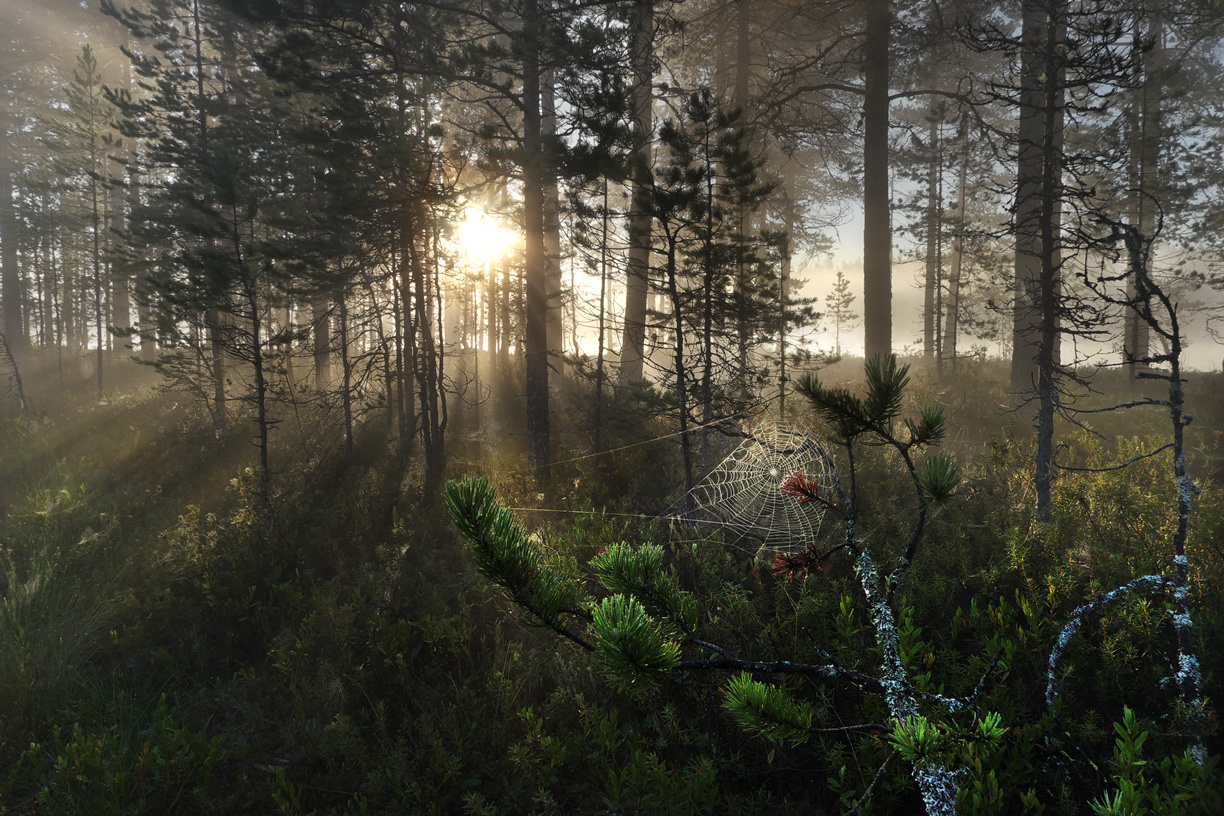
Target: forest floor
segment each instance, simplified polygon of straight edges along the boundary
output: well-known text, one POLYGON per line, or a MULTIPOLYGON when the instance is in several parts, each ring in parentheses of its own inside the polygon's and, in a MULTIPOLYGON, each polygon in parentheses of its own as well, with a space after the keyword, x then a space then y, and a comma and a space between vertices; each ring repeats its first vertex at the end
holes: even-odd
MULTIPOLYGON (((0 426, 0 769, 0 813, 842 813, 858 799, 891 751, 886 734, 820 736, 801 746, 738 731, 722 708, 717 678, 685 678, 650 692, 611 683, 594 659, 536 628, 481 579, 440 504, 440 485, 428 485, 396 455, 376 420, 361 428, 354 461, 345 461, 331 417, 322 412, 277 435, 272 508, 259 507, 248 422, 218 426, 184 395, 160 392, 144 380, 117 387, 104 401, 34 390, 35 422, 7 415, 0 426)), ((1004 747, 975 759, 963 782, 965 813, 1090 813, 1124 782, 1145 787, 1147 802, 1181 801, 1184 813, 1210 813, 1215 800, 1174 796, 1220 780, 1180 768, 1189 720, 1165 685, 1172 647, 1162 598, 1132 598, 1090 624, 1065 659, 1064 708, 1047 711, 1043 699, 1049 648, 1074 607, 1141 574, 1167 569, 1171 508, 1167 456, 1143 460, 1123 473, 1064 474, 1058 482, 1054 520, 1041 527, 1031 521, 1031 429, 1006 407, 1001 363, 973 363, 939 385, 932 372, 916 371, 909 400, 945 404, 951 429, 945 444, 964 472, 956 503, 933 521, 934 546, 904 589, 906 651, 923 684, 960 693, 972 688, 992 659, 979 699, 1009 726, 1004 747), (1115 729, 1126 708, 1148 734, 1146 767, 1115 729)), ((702 621, 750 655, 804 654, 820 642, 853 667, 873 667, 850 564, 836 564, 819 580, 791 582, 773 578, 759 552, 643 517, 676 500, 675 449, 645 446, 632 429, 619 431, 625 451, 600 462, 572 458, 545 488, 533 485, 511 440, 454 445, 454 471, 487 472, 510 505, 570 510, 567 514, 526 513, 527 525, 575 572, 616 540, 655 541, 668 547, 668 568, 686 590, 709 599, 702 621), (625 516, 573 512, 577 508, 618 510, 625 516)), ((1220 698, 1224 508, 1219 492, 1224 422, 1224 377, 1206 373, 1191 380, 1190 464, 1201 487, 1192 534, 1192 601, 1206 697, 1220 698)), ((1092 416, 1092 430, 1060 427, 1062 461, 1099 468, 1161 445, 1168 419, 1133 412, 1092 416)), ((848 689, 803 687, 831 726, 884 716, 870 698, 848 689)), ((905 524, 889 510, 900 500, 886 465, 870 462, 879 546, 905 524)), ((907 813, 918 804, 905 769, 894 769, 877 790, 873 813, 907 813)), ((1128 391, 1120 373, 1100 371, 1079 406, 1103 404, 1128 391)), ((856 383, 862 362, 848 361, 821 374, 832 385, 856 383)), ((1208 746, 1220 755, 1215 713, 1208 713, 1208 746)), ((559 427, 577 436, 585 419, 573 413, 559 427)))

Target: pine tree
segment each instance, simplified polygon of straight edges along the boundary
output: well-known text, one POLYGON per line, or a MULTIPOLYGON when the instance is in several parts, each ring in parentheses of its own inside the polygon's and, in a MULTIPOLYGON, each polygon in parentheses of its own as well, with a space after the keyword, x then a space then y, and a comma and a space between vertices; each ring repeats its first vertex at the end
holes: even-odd
POLYGON ((859 315, 851 309, 857 296, 851 291, 849 279, 845 275, 843 270, 839 268, 836 273, 836 278, 834 286, 826 301, 828 305, 828 314, 833 322, 835 331, 835 354, 841 355, 840 337, 843 331, 853 328, 857 323, 859 315))
POLYGON ((158 0, 147 11, 107 9, 129 28, 140 44, 157 52, 132 54, 145 94, 140 98, 122 97, 128 134, 146 139, 145 164, 141 173, 147 192, 143 206, 134 214, 129 243, 147 255, 148 271, 138 298, 157 313, 162 352, 155 364, 172 384, 204 397, 220 427, 226 423, 234 396, 250 407, 259 459, 259 490, 264 506, 270 497, 269 437, 277 422, 272 414, 269 356, 275 341, 271 317, 285 296, 288 272, 273 253, 276 203, 291 199, 300 170, 286 152, 278 123, 284 112, 265 80, 240 53, 250 33, 231 15, 196 0, 158 0))
MULTIPOLYGON (((82 287, 93 297, 89 305, 94 324, 95 376, 98 398, 103 396, 103 370, 110 338, 110 321, 105 297, 111 290, 110 270, 107 258, 110 253, 110 238, 107 188, 115 183, 110 174, 112 156, 120 146, 117 131, 118 111, 104 92, 103 80, 92 47, 86 43, 78 56, 71 79, 65 90, 67 104, 64 116, 48 123, 52 149, 57 156, 56 169, 75 202, 69 209, 77 216, 72 221, 83 226, 89 235, 87 253, 89 272, 82 287)), ((86 318, 82 312, 82 326, 86 318)))

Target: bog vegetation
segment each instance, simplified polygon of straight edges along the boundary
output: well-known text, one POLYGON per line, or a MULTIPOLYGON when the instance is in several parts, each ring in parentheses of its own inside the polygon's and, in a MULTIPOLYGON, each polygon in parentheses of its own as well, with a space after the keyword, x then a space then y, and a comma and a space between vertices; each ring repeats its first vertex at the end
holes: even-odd
MULTIPOLYGON (((11 813, 275 812, 280 813, 843 813, 872 792, 862 812, 914 813, 923 807, 914 769, 936 764, 953 774, 957 813, 1220 813, 1216 713, 1186 710, 1171 683, 1178 655, 1168 592, 1134 592, 1085 617, 1056 664, 1057 699, 1046 702, 1051 650, 1076 609, 1139 576, 1170 573, 1177 498, 1168 454, 1140 460, 1124 471, 1066 472, 1055 483, 1050 522, 1033 521, 1030 431, 996 408, 1006 393, 1004 366, 987 364, 940 388, 923 370, 875 410, 918 424, 943 409, 941 451, 955 461, 960 480, 927 488, 929 518, 907 577, 895 584, 895 657, 916 710, 900 718, 877 686, 884 648, 842 527, 832 523, 788 561, 746 539, 668 518, 682 490, 682 464, 674 437, 558 465, 550 486, 532 480, 515 445, 475 445, 456 453, 455 474, 485 474, 478 488, 516 554, 469 552, 418 462, 405 477, 381 422, 363 425, 350 460, 322 414, 275 438, 284 467, 265 506, 244 434, 229 432, 175 394, 140 391, 106 405, 81 405, 30 423, 13 416, 5 421, 0 747, 5 768, 0 799, 11 813), (781 670, 783 663, 840 667, 841 679, 781 670), (1196 734, 1208 748, 1202 763, 1189 754, 1196 734), (645 626, 646 645, 625 633, 645 626)), ((1188 597, 1205 701, 1218 697, 1223 511, 1218 492, 1220 375, 1195 375, 1191 403, 1203 430, 1189 431, 1188 464, 1202 488, 1186 549, 1191 565, 1188 597)), ((913 531, 916 507, 910 472, 894 451, 864 444, 856 461, 857 545, 891 571, 913 531)), ((1159 424, 1104 414, 1091 432, 1067 428, 1066 462, 1108 466, 1163 445, 1159 424)), ((835 458, 845 432, 806 412, 795 416, 835 458)), ((819 374, 824 383, 861 381, 861 363, 847 362, 819 374)), ((648 422, 615 440, 628 446, 662 430, 648 422)), ((843 488, 850 489, 848 463, 838 460, 843 488)), ((810 487, 791 481, 794 501, 810 487)))

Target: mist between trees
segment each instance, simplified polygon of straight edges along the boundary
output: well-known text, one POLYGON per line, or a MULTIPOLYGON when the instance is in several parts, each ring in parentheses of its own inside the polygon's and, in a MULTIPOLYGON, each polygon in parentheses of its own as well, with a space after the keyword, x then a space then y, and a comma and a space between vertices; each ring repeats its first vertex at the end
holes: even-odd
MULTIPOLYGON (((144 365, 197 406, 219 438, 250 437, 258 505, 269 511, 276 489, 275 437, 306 437, 309 424, 324 416, 346 461, 354 461, 362 429, 379 428, 404 472, 438 492, 461 450, 511 440, 541 490, 553 484, 553 464, 664 435, 679 446, 678 495, 689 496, 758 418, 795 421, 808 409, 795 384, 848 353, 884 364, 899 352, 943 389, 989 362, 1008 368, 996 407, 1034 425, 1032 517, 1049 522, 1063 420, 1085 423, 1082 400, 1103 380, 1123 404, 1167 407, 1180 435, 1183 373, 1217 367, 1224 206, 1221 53, 1224 19, 1217 4, 1134 0, 975 2, 692 0, 423 2, 270 0, 102 0, 100 8, 47 0, 5 4, 0 105, 0 367, 23 417, 117 396, 144 365)), ((1188 577, 1172 582, 1182 616, 1188 577)))
POLYGON ((652 3, 423 5, 189 2, 8 10, 11 31, 0 160, 4 327, 12 353, 71 391, 86 377, 105 395, 108 369, 135 354, 202 398, 219 421, 233 410, 254 411, 265 450, 270 401, 341 394, 350 415, 377 403, 405 446, 419 438, 432 473, 442 470, 448 425, 486 426, 496 408, 524 427, 532 466, 544 472, 555 447, 549 425, 559 379, 575 375, 593 389, 601 426, 640 382, 678 396, 674 418, 707 426, 767 402, 782 410, 795 367, 865 339, 867 356, 909 348, 943 370, 984 355, 1011 358, 1013 404, 1065 388, 1060 369, 1088 364, 1141 368, 1153 342, 1140 325, 1086 292, 1082 277, 1115 264, 1106 224, 1115 219, 1144 234, 1153 271, 1178 300, 1183 325, 1211 329, 1218 284, 1218 17, 1209 5, 1136 3, 916 4, 652 3))

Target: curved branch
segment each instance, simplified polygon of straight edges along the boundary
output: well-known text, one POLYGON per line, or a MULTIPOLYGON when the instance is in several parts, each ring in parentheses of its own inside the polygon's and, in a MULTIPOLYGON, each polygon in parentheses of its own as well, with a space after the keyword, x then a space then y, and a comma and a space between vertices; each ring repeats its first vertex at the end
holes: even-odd
POLYGON ((1170 442, 1150 452, 1132 457, 1118 464, 1104 467, 1078 467, 1062 465, 1055 460, 1052 465, 1060 470, 1070 472, 1093 473, 1100 473, 1124 469, 1140 461, 1154 457, 1161 453, 1174 447, 1174 443, 1170 442))
POLYGON ((1145 587, 1162 588, 1175 584, 1176 578, 1160 574, 1143 576, 1100 596, 1091 602, 1083 605, 1073 611, 1052 649, 1048 663, 1048 680, 1046 694, 1047 706, 1052 706, 1057 694, 1056 668, 1058 660, 1082 624, 1085 617, 1125 594, 1145 587))

